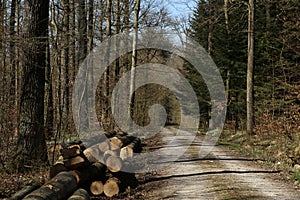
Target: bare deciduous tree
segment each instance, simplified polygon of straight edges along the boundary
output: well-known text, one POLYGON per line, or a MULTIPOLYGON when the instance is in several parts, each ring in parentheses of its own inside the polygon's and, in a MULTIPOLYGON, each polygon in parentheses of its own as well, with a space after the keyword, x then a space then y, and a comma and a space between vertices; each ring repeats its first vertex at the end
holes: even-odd
POLYGON ((22 69, 23 70, 22 77, 23 81, 21 90, 20 113, 19 136, 17 154, 16 158, 19 163, 19 167, 22 167, 27 164, 34 165, 47 162, 47 151, 44 132, 44 101, 46 54, 48 35, 49 1, 41 0, 35 0, 29 1, 29 0, 25 2, 30 14, 26 19, 26 27, 24 36, 24 40, 28 43, 24 48, 25 60, 22 69))
POLYGON ((248 54, 247 75, 247 130, 248 134, 253 134, 254 117, 253 102, 253 79, 254 59, 254 0, 249 0, 248 27, 248 54))

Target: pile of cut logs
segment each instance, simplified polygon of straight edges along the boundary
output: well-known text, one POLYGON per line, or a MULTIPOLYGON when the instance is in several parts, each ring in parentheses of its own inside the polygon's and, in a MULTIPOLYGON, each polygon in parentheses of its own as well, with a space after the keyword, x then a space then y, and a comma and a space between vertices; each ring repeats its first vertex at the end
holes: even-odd
POLYGON ((93 145, 87 148, 80 142, 74 142, 61 149, 59 158, 56 162, 50 169, 50 180, 40 187, 32 191, 28 190, 25 192, 19 191, 18 194, 24 195, 20 198, 17 194, 10 199, 80 199, 84 200, 90 198, 90 194, 94 196, 105 195, 108 197, 112 197, 129 187, 137 187, 137 181, 134 173, 128 173, 121 170, 135 164, 130 162, 133 157, 133 153, 137 153, 141 152, 142 148, 141 140, 135 136, 129 135, 126 133, 115 133, 106 134, 105 140, 100 141, 94 140, 93 145))

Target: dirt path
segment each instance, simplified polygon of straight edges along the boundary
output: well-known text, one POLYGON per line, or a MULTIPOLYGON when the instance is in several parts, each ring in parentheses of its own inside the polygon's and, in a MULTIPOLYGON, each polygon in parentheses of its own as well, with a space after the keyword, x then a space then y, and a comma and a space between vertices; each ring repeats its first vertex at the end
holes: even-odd
MULTIPOLYGON (((163 168, 158 172, 157 176, 149 181, 161 186, 149 192, 149 199, 219 199, 265 199, 300 199, 300 191, 295 191, 292 186, 289 186, 285 183, 275 179, 279 172, 263 169, 252 160, 237 156, 233 156, 228 150, 220 147, 214 147, 212 151, 204 158, 199 157, 200 146, 204 152, 212 146, 202 146, 202 140, 197 138, 187 150, 177 161, 168 163, 168 166, 163 168)), ((166 154, 170 154, 171 157, 176 155, 180 148, 185 146, 188 137, 177 137, 178 145, 167 145, 163 147, 166 154)), ((174 131, 164 131, 162 137, 164 142, 168 142, 174 139, 174 131)))

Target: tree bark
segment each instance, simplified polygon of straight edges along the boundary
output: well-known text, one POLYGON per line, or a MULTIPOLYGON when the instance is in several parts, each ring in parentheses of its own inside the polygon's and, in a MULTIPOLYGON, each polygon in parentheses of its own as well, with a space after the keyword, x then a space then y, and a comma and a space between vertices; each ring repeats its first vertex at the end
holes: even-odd
MULTIPOLYGON (((107 129, 108 129, 110 125, 111 122, 109 114, 110 95, 111 83, 110 84, 111 80, 112 70, 111 71, 109 67, 106 70, 104 81, 105 81, 104 86, 104 98, 102 116, 102 122, 106 130, 107 129)), ((112 0, 106 0, 106 37, 109 39, 111 37, 112 33, 112 0)), ((106 50, 106 56, 107 66, 109 65, 108 60, 109 62, 110 56, 111 46, 110 39, 109 42, 108 46, 106 50)))
POLYGON ((87 18, 86 5, 86 1, 78 0, 77 0, 78 4, 78 30, 79 44, 77 58, 78 59, 77 62, 78 66, 81 64, 86 57, 87 55, 87 47, 88 43, 87 36, 87 18))
POLYGON ((86 160, 82 157, 80 156, 76 156, 76 157, 64 160, 64 165, 69 169, 76 169, 85 165, 86 164, 86 160))
POLYGON ((249 4, 248 23, 248 54, 247 75, 247 133, 251 135, 253 134, 254 119, 253 102, 253 81, 254 61, 254 0, 249 0, 249 4))
POLYGON ((7 55, 6 54, 6 41, 5 43, 6 37, 6 24, 5 20, 7 13, 7 8, 6 10, 7 5, 7 1, 5 0, 1 1, 0 2, 0 41, 1 39, 0 46, 0 69, 1 83, 0 88, 1 94, 0 92, 1 98, 2 101, 3 99, 3 102, 7 102, 7 96, 8 98, 7 91, 7 83, 6 85, 7 80, 6 73, 7 73, 6 60, 7 55))
MULTIPOLYGON (((70 14, 70 38, 69 57, 69 70, 70 78, 69 76, 70 84, 70 88, 73 88, 73 83, 75 82, 75 78, 78 71, 78 67, 76 61, 76 37, 75 32, 76 27, 75 18, 75 8, 74 1, 76 0, 69 0, 70 14)), ((72 98, 72 90, 70 90, 69 97, 72 98)), ((72 113, 70 117, 70 122, 73 123, 72 117, 72 113)), ((72 106, 71 104, 70 106, 72 106)))
POLYGON ((93 48, 94 34, 94 0, 89 0, 88 9, 88 53, 90 53, 91 52, 93 48))
POLYGON ((60 156, 53 166, 50 167, 50 178, 52 178, 61 172, 66 171, 68 170, 66 166, 64 164, 63 160, 64 160, 62 156, 60 156))
POLYGON ((10 19, 9 31, 10 39, 10 48, 9 46, 10 52, 10 66, 11 64, 10 75, 11 79, 10 80, 10 101, 12 106, 12 110, 11 113, 13 117, 12 116, 11 123, 11 131, 16 137, 17 135, 17 115, 18 95, 17 90, 18 92, 17 83, 18 76, 17 69, 17 54, 15 46, 16 42, 16 33, 15 29, 16 25, 16 21, 17 1, 15 0, 11 0, 10 19))
MULTIPOLYGON (((48 52, 48 59, 53 63, 47 67, 49 67, 46 73, 47 81, 49 81, 48 88, 47 112, 46 121, 46 127, 47 139, 54 137, 56 140, 57 134, 54 133, 56 133, 58 128, 58 109, 56 109, 58 104, 57 97, 60 91, 61 90, 57 90, 58 85, 57 83, 58 71, 56 67, 54 66, 58 66, 58 53, 53 53, 53 55, 51 55, 52 59, 50 59, 50 52, 48 52)), ((52 52, 58 52, 58 37, 57 39, 58 32, 57 23, 56 25, 55 11, 54 2, 52 2, 51 5, 51 37, 50 35, 52 46, 52 52)), ((53 153, 52 159, 52 163, 54 163, 55 159, 53 153)))
POLYGON ((30 1, 28 0, 24 2, 28 5, 30 15, 26 19, 27 24, 24 39, 30 43, 24 47, 25 57, 24 67, 22 67, 23 73, 23 77, 20 106, 20 112, 19 135, 17 148, 17 162, 19 162, 20 166, 29 165, 39 165, 41 162, 44 163, 48 162, 44 130, 44 102, 45 80, 46 53, 48 33, 49 9, 49 1, 41 0, 34 0, 30 1))
POLYGON ((25 197, 24 200, 34 200, 47 199, 51 199, 64 200, 65 199, 73 193, 76 189, 78 185, 75 176, 70 172, 61 172, 38 189, 34 191, 25 197))
POLYGON ((213 29, 213 17, 214 19, 213 12, 213 5, 212 0, 209 0, 209 13, 208 28, 208 33, 207 44, 208 54, 211 55, 212 55, 212 45, 213 29))
MULTIPOLYGON (((128 93, 133 95, 131 97, 129 94, 129 99, 128 103, 129 103, 128 117, 129 119, 134 116, 133 115, 134 102, 135 98, 134 94, 135 88, 135 68, 137 64, 137 50, 138 32, 139 21, 140 3, 141 2, 140 0, 136 0, 135 6, 134 17, 134 25, 133 30, 134 28, 133 38, 132 49, 131 68, 130 89, 130 93, 128 93)), ((129 124, 129 125, 128 129, 131 130, 133 124, 129 124)))
MULTIPOLYGON (((85 59, 87 55, 88 46, 87 27, 87 18, 86 1, 81 0, 77 0, 78 18, 77 16, 78 22, 78 41, 77 62, 77 67, 78 67, 82 64, 85 59)), ((83 91, 81 97, 80 104, 85 105, 85 106, 79 108, 78 114, 80 115, 80 120, 79 124, 82 125, 78 128, 82 131, 88 131, 90 126, 89 117, 89 109, 88 94, 88 90, 91 88, 83 88, 83 91)), ((85 81, 90 81, 88 75, 88 73, 86 73, 85 81)), ((88 67, 85 69, 88 70, 88 67)), ((76 71, 77 73, 77 68, 76 71)))
POLYGON ((76 190, 71 197, 68 198, 68 200, 90 200, 90 198, 89 193, 85 190, 81 188, 77 190, 76 190))
MULTIPOLYGON (((229 24, 228 7, 228 0, 224 0, 224 12, 225 22, 227 38, 229 39, 230 35, 229 24)), ((231 66, 227 66, 226 69, 227 73, 226 74, 226 83, 225 85, 226 89, 226 93, 227 103, 229 102, 230 86, 230 79, 231 69, 230 71, 231 66)), ((230 41, 228 41, 227 44, 227 48, 228 50, 229 46, 230 41)))
POLYGON ((62 105, 59 106, 61 106, 63 121, 63 127, 64 131, 68 131, 69 130, 70 106, 70 83, 69 62, 70 62, 69 55, 69 46, 70 34, 69 36, 70 29, 69 24, 70 26, 70 5, 69 0, 64 0, 62 1, 64 10, 63 11, 63 29, 61 45, 62 45, 61 54, 61 77, 60 81, 62 82, 62 87, 61 89, 62 93, 61 98, 62 105))
POLYGON ((36 183, 34 184, 33 185, 24 187, 23 189, 17 192, 8 199, 10 200, 21 200, 27 195, 40 187, 40 184, 36 183))
POLYGON ((76 170, 71 171, 71 172, 75 177, 77 182, 80 186, 85 184, 90 183, 96 180, 100 180, 104 177, 106 169, 106 166, 103 164, 99 162, 98 162, 86 167, 76 170))
POLYGON ((80 145, 72 145, 66 148, 61 149, 61 154, 64 159, 68 159, 73 157, 78 156, 81 154, 81 149, 80 145))

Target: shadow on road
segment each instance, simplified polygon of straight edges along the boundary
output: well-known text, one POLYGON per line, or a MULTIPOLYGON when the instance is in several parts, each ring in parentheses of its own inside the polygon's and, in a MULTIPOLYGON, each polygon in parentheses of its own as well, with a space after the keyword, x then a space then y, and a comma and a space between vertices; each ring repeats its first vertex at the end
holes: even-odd
POLYGON ((227 174, 273 174, 280 173, 280 171, 268 171, 264 170, 250 171, 243 171, 227 170, 223 170, 221 171, 201 172, 200 173, 186 174, 173 175, 167 176, 150 178, 150 179, 140 182, 140 184, 145 184, 151 182, 161 181, 166 180, 173 178, 193 177, 196 176, 212 175, 227 174))

